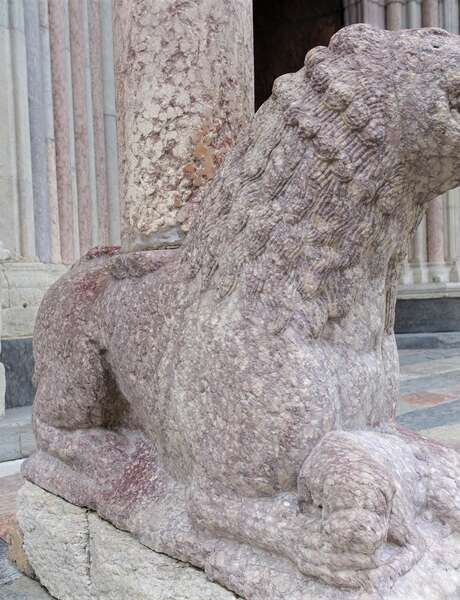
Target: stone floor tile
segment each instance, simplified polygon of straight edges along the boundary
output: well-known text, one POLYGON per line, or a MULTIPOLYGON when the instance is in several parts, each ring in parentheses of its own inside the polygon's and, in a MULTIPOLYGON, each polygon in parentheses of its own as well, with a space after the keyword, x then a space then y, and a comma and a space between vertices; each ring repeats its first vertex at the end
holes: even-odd
POLYGON ((14 475, 12 476, 4 477, 0 478, 0 525, 10 519, 11 515, 15 513, 16 508, 15 500, 18 489, 21 487, 23 480, 21 475, 14 475))
POLYGON ((7 410, 4 417, 0 418, 0 462, 23 458, 31 454, 35 448, 35 440, 32 431, 32 406, 26 406, 7 410))
POLYGON ((52 598, 47 592, 39 583, 28 578, 19 573, 15 568, 8 560, 7 555, 7 545, 0 540, 0 600, 52 600, 52 598))
POLYGON ((407 394, 401 396, 401 401, 409 405, 413 405, 412 410, 414 406, 434 406, 444 402, 458 399, 458 396, 455 394, 445 392, 441 393, 439 391, 433 392, 422 391, 417 393, 407 394))
POLYGON ((460 400, 453 400, 455 401, 445 402, 436 406, 415 410, 399 415, 397 418, 398 423, 407 428, 417 431, 448 425, 460 424, 460 400))
POLYGON ((436 427, 429 429, 418 431, 422 435, 434 439, 444 444, 454 448, 460 451, 460 424, 456 424, 454 425, 448 425, 436 427))

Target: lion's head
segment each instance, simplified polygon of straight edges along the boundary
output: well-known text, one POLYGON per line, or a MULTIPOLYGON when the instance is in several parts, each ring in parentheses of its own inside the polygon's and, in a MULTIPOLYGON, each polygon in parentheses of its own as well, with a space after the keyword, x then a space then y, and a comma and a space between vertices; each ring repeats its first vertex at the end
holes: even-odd
POLYGON ((426 202, 460 182, 460 38, 437 28, 391 32, 356 24, 343 29, 332 37, 329 47, 318 47, 307 53, 304 67, 296 73, 282 76, 275 81, 272 97, 260 108, 249 130, 243 135, 206 192, 202 206, 184 248, 184 263, 203 291, 213 290, 220 300, 239 289, 245 311, 274 322, 273 331, 278 331, 293 319, 311 335, 319 335, 328 320, 344 318, 355 301, 360 288, 387 279, 387 287, 397 282, 397 267, 426 202))

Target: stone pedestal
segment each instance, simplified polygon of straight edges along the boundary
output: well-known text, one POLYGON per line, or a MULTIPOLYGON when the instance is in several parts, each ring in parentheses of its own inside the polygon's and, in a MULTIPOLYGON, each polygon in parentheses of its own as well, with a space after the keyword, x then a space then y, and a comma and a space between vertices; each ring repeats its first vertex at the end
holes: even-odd
POLYGON ((18 494, 18 522, 24 537, 24 549, 29 562, 42 585, 58 600, 126 600, 236 600, 237 596, 222 587, 209 581, 203 572, 164 555, 153 552, 134 539, 130 534, 120 531, 94 514, 70 504, 27 482, 18 494))
MULTIPOLYGON (((128 533, 119 530, 93 513, 73 505, 28 482, 19 491, 17 520, 23 536, 23 550, 40 583, 58 600, 236 600, 239 596, 209 580, 202 571, 144 547, 128 533)), ((334 588, 312 581, 297 589, 295 576, 291 579, 288 572, 272 572, 269 581, 271 593, 281 600, 406 600, 455 600, 460 595, 460 536, 450 536, 445 539, 442 547, 430 547, 420 561, 385 594, 334 588)), ((250 571, 258 571, 260 579, 260 594, 256 589, 250 600, 265 600, 267 582, 265 569, 255 561, 249 561, 245 567, 250 571)))
POLYGON ((237 135, 252 117, 254 103, 252 21, 252 0, 203 0, 185 3, 177 0, 117 0, 114 4, 114 39, 116 70, 117 109, 124 247, 129 250, 179 245, 188 228, 200 188, 212 177, 227 151, 234 143, 237 135))

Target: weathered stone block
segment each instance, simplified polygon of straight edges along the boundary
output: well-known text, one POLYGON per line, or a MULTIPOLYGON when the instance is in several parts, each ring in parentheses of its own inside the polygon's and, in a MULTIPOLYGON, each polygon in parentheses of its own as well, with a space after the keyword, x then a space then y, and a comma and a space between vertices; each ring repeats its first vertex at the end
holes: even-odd
POLYGON ((236 600, 235 595, 217 584, 210 582, 204 573, 186 564, 150 550, 141 544, 130 535, 117 529, 94 514, 70 504, 30 483, 26 483, 18 494, 18 522, 23 534, 23 549, 39 580, 58 600, 229 600, 236 600))
POLYGON ((33 486, 26 484, 19 492, 17 502, 17 521, 23 535, 23 545, 26 555, 40 582, 59 600, 92 600, 91 583, 89 572, 89 536, 87 512, 33 486))

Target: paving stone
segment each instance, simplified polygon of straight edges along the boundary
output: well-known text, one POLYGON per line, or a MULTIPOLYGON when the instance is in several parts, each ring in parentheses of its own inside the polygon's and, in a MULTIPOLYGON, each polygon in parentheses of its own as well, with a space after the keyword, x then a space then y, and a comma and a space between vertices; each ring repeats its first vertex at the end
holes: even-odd
POLYGON ((460 451, 460 424, 455 425, 447 425, 419 431, 420 434, 429 437, 454 448, 460 451))
POLYGON ((424 391, 428 391, 432 392, 440 388, 444 388, 457 385, 460 380, 460 370, 454 372, 446 373, 442 375, 429 375, 425 377, 420 377, 401 381, 400 387, 401 395, 402 395, 424 391))
POLYGON ((460 424, 460 400, 448 402, 432 407, 408 412, 397 417, 398 423, 407 428, 418 431, 435 427, 444 426, 451 424, 460 424))
POLYGON ((417 406, 434 406, 444 402, 458 399, 456 395, 454 394, 434 392, 417 392, 419 393, 408 394, 401 396, 401 401, 410 405, 413 405, 412 409, 417 406))
POLYGON ((7 557, 8 551, 8 546, 4 541, 0 540, 0 586, 7 584, 12 582, 20 576, 19 572, 10 564, 7 557))
POLYGON ((51 600, 52 598, 42 586, 37 582, 30 579, 19 573, 15 567, 10 563, 7 556, 8 552, 8 546, 4 541, 0 540, 0 600, 51 600))
POLYGON ((0 538, 5 540, 12 527, 16 510, 16 495, 23 482, 22 476, 18 475, 0 478, 0 538))
POLYGON ((2 431, 0 439, 0 462, 18 459, 21 457, 20 442, 19 433, 14 429, 10 431, 2 431))
POLYGON ((430 333, 400 334, 396 335, 396 340, 399 350, 403 349, 440 348, 454 348, 458 351, 460 347, 460 332, 445 332, 443 333, 430 333))

